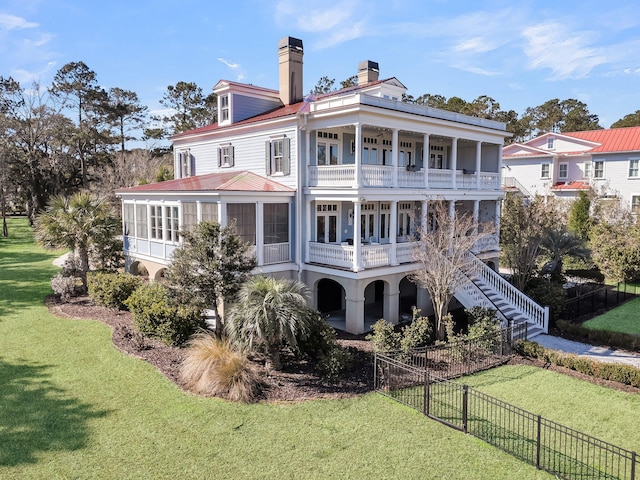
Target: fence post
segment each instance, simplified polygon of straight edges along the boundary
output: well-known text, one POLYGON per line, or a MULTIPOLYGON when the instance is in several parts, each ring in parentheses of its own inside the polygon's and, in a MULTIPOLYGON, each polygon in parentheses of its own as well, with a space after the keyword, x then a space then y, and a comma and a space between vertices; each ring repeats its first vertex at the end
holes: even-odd
POLYGON ((468 385, 463 385, 462 408, 462 424, 464 433, 468 433, 468 428, 467 424, 468 420, 468 385))
POLYGON ((374 389, 377 390, 378 390, 377 378, 377 372, 378 356, 377 352, 375 353, 374 354, 374 373, 373 377, 374 383, 374 389))
POLYGON ((634 451, 632 452, 631 465, 631 480, 635 480, 635 476, 636 456, 636 452, 634 451))
POLYGON ((537 430, 536 451, 536 468, 540 470, 540 464, 541 442, 541 417, 539 414, 537 417, 537 430))
POLYGON ((428 386, 429 380, 428 378, 429 374, 427 369, 425 368, 424 380, 423 397, 423 413, 426 417, 428 414, 428 386))

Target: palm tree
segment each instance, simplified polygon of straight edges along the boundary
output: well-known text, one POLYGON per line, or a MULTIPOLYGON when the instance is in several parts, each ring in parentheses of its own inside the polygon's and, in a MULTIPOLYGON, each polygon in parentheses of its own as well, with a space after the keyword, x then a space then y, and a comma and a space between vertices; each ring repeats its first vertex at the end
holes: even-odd
POLYGON ((35 232, 36 240, 43 246, 50 249, 67 248, 74 251, 79 260, 83 284, 86 286, 86 274, 89 269, 89 249, 95 243, 95 239, 113 238, 119 230, 120 222, 112 213, 106 199, 102 199, 88 192, 80 192, 69 197, 57 196, 52 198, 45 210, 38 215, 35 224, 35 232))
POLYGON ((315 313, 307 304, 308 292, 307 288, 302 282, 261 276, 254 276, 243 285, 238 295, 237 301, 232 307, 226 321, 226 330, 231 339, 246 347, 253 349, 258 346, 262 346, 266 349, 267 359, 266 368, 281 369, 280 356, 280 348, 284 340, 292 345, 296 345, 296 335, 305 334, 309 329, 315 313))
POLYGON ((568 256, 585 260, 589 257, 590 251, 587 247, 584 239, 569 231, 563 226, 558 228, 551 228, 546 231, 547 236, 542 239, 541 247, 551 259, 543 268, 543 273, 553 273, 562 271, 562 266, 563 258, 568 256), (545 266, 547 271, 544 271, 545 266))

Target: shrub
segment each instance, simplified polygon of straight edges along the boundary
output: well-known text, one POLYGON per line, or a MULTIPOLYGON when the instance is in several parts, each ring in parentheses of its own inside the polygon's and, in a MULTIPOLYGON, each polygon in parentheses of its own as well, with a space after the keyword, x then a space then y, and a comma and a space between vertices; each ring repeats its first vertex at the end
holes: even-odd
POLYGON ((400 350, 401 340, 401 334, 395 330, 394 325, 383 319, 379 319, 373 326, 373 333, 366 336, 366 339, 373 342, 375 352, 392 352, 400 350))
POLYGON ((60 300, 64 302, 68 302, 70 298, 74 296, 76 292, 76 287, 78 279, 75 277, 68 276, 64 276, 61 274, 57 274, 51 278, 51 287, 54 293, 59 296, 60 300))
POLYGON ((561 332, 570 336, 596 343, 630 350, 640 350, 640 337, 638 336, 621 332, 614 332, 603 330, 590 329, 578 324, 573 323, 563 320, 556 321, 556 328, 561 332))
POLYGON ((318 359, 317 366, 319 372, 323 380, 330 382, 337 382, 349 368, 353 361, 353 355, 349 350, 339 345, 335 345, 329 352, 323 355, 318 359))
POLYGON ((144 284, 135 291, 125 302, 132 314, 134 327, 145 335, 155 337, 167 344, 180 345, 184 343, 199 329, 205 328, 205 321, 200 313, 181 307, 177 307, 169 303, 165 287, 159 283, 144 284))
POLYGON ((520 355, 543 360, 548 363, 568 368, 591 376, 621 383, 635 387, 640 387, 640 369, 629 365, 605 362, 601 362, 589 358, 581 357, 575 354, 562 352, 545 348, 537 343, 529 341, 519 341, 515 347, 516 352, 520 355))
POLYGON ((415 308, 413 310, 413 319, 411 323, 403 327, 401 331, 400 349, 404 352, 407 353, 416 348, 425 346, 431 344, 433 339, 433 327, 428 317, 422 316, 418 316, 420 311, 419 309, 415 308))
POLYGON ((319 314, 310 321, 308 332, 304 333, 299 333, 296 337, 296 345, 293 349, 295 354, 304 356, 314 361, 329 354, 334 347, 338 345, 335 330, 319 314))
POLYGON ((234 348, 228 340, 223 340, 205 332, 201 332, 191 338, 181 366, 180 375, 182 380, 187 388, 199 394, 218 396, 234 401, 247 403, 255 401, 260 385, 259 378, 255 368, 244 353, 234 348))
POLYGON ((125 273, 88 272, 87 277, 87 281, 88 293, 93 302, 99 305, 115 309, 123 310, 127 308, 125 302, 131 295, 134 291, 142 285, 142 280, 138 277, 125 273))

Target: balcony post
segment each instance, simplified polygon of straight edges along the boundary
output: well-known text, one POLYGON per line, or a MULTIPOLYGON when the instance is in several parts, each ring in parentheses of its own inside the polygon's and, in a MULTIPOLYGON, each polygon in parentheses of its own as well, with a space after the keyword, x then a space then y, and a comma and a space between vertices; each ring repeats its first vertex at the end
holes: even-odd
POLYGON ((354 201, 354 252, 352 269, 355 273, 361 270, 361 253, 362 248, 361 231, 361 205, 360 201, 354 201))
POLYGON ((500 239, 500 213, 501 215, 500 208, 500 201, 496 199, 495 204, 495 213, 494 220, 495 234, 496 238, 500 239))
POLYGON ((457 145, 458 141, 457 137, 452 139, 451 160, 451 167, 453 175, 452 178, 452 189, 457 189, 457 145))
POLYGON ((219 202, 218 203, 218 218, 221 229, 227 226, 227 206, 225 202, 221 201, 219 202))
POLYGON ((481 157, 481 148, 482 142, 477 140, 476 145, 476 165, 475 169, 476 179, 476 189, 478 190, 480 189, 480 185, 481 157))
POLYGON ((398 200, 392 200, 390 207, 390 219, 389 224, 390 232, 389 234, 391 247, 390 252, 390 266, 398 266, 397 255, 397 233, 398 229, 397 220, 397 212, 398 200))
POLYGON ((362 137, 362 128, 360 124, 356 122, 355 127, 355 150, 354 154, 355 158, 355 168, 354 183, 351 187, 357 189, 361 184, 361 177, 362 137))
POLYGON ((312 218, 311 209, 311 201, 307 199, 305 202, 305 214, 306 220, 305 237, 304 243, 306 247, 304 251, 304 262, 309 264, 310 258, 309 250, 310 246, 309 245, 311 241, 311 230, 312 222, 316 224, 315 215, 312 218))
POLYGON ((396 188, 398 187, 398 164, 399 150, 398 133, 398 129, 393 129, 392 132, 392 184, 393 187, 396 188))
POLYGON ((429 190, 429 176, 430 154, 430 134, 424 134, 423 160, 424 175, 425 189, 429 190))
POLYGON ((428 219, 428 207, 429 201, 427 200, 422 200, 421 224, 421 228, 424 233, 425 233, 429 231, 428 219))
POLYGON ((263 210, 264 202, 260 201, 256 201, 256 237, 255 241, 256 245, 256 262, 258 266, 264 265, 264 214, 263 210))

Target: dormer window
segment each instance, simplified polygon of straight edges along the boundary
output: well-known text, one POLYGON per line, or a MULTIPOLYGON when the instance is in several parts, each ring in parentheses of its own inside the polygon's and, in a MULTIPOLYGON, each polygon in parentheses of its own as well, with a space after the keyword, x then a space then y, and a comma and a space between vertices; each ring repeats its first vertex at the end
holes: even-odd
POLYGON ((218 149, 218 167, 224 168, 233 167, 234 165, 234 147, 230 144, 223 144, 218 149))
POLYGON ((185 178, 194 175, 192 164, 192 157, 189 149, 187 149, 178 153, 178 159, 180 175, 179 179, 180 178, 185 178))
POLYGON ((230 122, 230 107, 229 94, 225 95, 221 95, 219 98, 219 123, 224 124, 230 122))
POLYGON ((548 137, 547 140, 547 148, 550 150, 554 149, 554 144, 555 138, 553 137, 548 137))

